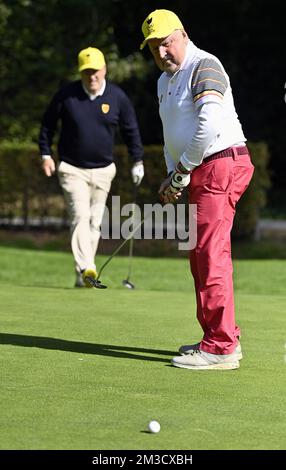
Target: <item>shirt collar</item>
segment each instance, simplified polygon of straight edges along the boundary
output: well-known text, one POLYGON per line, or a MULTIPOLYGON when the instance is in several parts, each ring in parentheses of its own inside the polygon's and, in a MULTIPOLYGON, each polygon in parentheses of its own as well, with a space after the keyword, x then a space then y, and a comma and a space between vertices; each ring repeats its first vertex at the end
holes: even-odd
POLYGON ((99 91, 95 94, 91 94, 86 88, 82 82, 81 81, 82 87, 84 91, 88 96, 90 100, 94 100, 95 99, 99 96, 102 96, 105 90, 106 86, 106 80, 104 79, 101 87, 99 91))
POLYGON ((167 71, 166 74, 169 76, 173 77, 173 78, 183 70, 187 69, 190 64, 195 56, 195 51, 196 53, 197 48, 192 41, 189 40, 187 45, 186 50, 185 57, 180 67, 175 73, 171 74, 170 75, 167 71))
POLYGON ((183 70, 187 68, 189 66, 193 59, 195 55, 195 52, 197 48, 191 40, 189 40, 187 45, 185 57, 183 62, 181 65, 179 70, 183 70))

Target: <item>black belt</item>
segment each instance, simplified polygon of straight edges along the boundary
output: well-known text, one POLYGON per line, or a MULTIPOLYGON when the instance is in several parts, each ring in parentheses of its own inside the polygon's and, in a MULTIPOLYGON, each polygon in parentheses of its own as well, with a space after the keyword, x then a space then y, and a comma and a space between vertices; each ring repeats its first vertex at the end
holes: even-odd
POLYGON ((211 155, 203 159, 202 165, 203 164, 207 163, 210 161, 215 160, 220 158, 231 157, 235 157, 235 150, 238 155, 249 155, 249 152, 247 146, 241 146, 239 147, 231 147, 211 155))

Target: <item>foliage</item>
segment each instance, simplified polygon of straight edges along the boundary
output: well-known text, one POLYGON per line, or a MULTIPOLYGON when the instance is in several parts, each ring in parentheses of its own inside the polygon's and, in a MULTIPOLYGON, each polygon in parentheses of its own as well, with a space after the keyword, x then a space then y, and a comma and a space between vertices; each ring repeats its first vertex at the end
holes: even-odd
POLYGON ((1 144, 0 151, 0 160, 1 164, 0 179, 0 209, 1 217, 12 218, 19 216, 23 218, 25 227, 28 227, 28 218, 34 216, 41 218, 50 215, 63 217, 65 212, 60 189, 56 178, 49 179, 45 177, 40 167, 40 161, 37 149, 32 143, 18 143, 6 142, 1 144), (55 196, 59 196, 57 199, 57 204, 55 204, 55 196))
POLYGON ((128 78, 142 75, 147 66, 142 57, 137 51, 130 51, 126 58, 120 57, 119 49, 115 42, 113 28, 110 16, 112 9, 113 0, 80 0, 51 0, 47 2, 43 0, 11 0, 7 3, 0 3, 1 20, 0 25, 0 55, 1 59, 0 92, 3 96, 0 120, 1 137, 6 139, 35 140, 38 133, 39 122, 45 107, 62 82, 78 78, 77 67, 77 55, 80 50, 90 45, 98 47, 105 53, 109 70, 109 78, 121 82, 128 78))
POLYGON ((34 0, 0 0, 0 91, 1 97, 0 138, 36 141, 41 117, 46 106, 62 82, 77 78, 77 52, 90 44, 103 50, 107 58, 109 78, 121 84, 135 104, 144 144, 162 144, 162 130, 157 108, 156 83, 159 73, 147 48, 139 53, 139 45, 142 40, 141 25, 146 15, 154 8, 168 8, 175 11, 182 19, 188 33, 197 46, 215 54, 223 63, 230 77, 237 111, 247 138, 251 141, 266 141, 271 155, 269 163, 274 189, 284 188, 285 143, 284 132, 286 124, 285 101, 286 62, 281 55, 281 46, 284 40, 283 0, 273 0, 270 9, 267 0, 243 0, 236 2, 229 0, 221 0, 217 3, 205 0, 203 16, 201 12, 202 7, 199 2, 192 2, 191 7, 185 0, 149 2, 138 0, 132 3, 126 0, 34 0))
POLYGON ((254 235, 256 225, 259 219, 261 209, 265 206, 267 201, 266 197, 267 191, 270 187, 270 180, 268 168, 269 156, 269 152, 266 144, 262 142, 258 143, 252 143, 248 144, 251 154, 252 161, 255 167, 255 172, 249 187, 238 204, 238 208, 234 223, 233 232, 232 231, 234 237, 247 237, 250 235, 254 235))

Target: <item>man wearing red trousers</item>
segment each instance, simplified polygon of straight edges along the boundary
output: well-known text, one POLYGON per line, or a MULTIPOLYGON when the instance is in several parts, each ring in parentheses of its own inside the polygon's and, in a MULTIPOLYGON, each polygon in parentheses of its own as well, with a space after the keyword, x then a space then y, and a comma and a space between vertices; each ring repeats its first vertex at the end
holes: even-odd
POLYGON ((195 204, 197 211, 197 245, 190 253, 190 263, 195 285, 197 305, 197 318, 203 330, 203 338, 199 343, 180 346, 179 351, 181 355, 172 359, 172 364, 177 367, 199 370, 220 369, 237 369, 242 355, 241 346, 239 340, 240 330, 235 321, 230 232, 232 227, 236 204, 249 184, 254 170, 246 144, 246 140, 235 110, 229 78, 219 60, 214 56, 196 47, 189 38, 179 18, 170 10, 155 10, 147 16, 142 26, 144 38, 141 49, 147 44, 158 67, 163 72, 158 81, 159 111, 163 126, 164 142, 164 155, 169 176, 163 181, 159 190, 163 203, 174 202, 181 196, 183 188, 188 187, 190 204, 195 204))

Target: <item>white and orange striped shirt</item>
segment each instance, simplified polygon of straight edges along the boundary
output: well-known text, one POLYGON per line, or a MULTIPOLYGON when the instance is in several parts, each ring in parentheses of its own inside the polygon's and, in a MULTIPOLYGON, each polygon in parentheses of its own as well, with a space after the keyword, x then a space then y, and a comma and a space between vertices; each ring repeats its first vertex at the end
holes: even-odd
POLYGON ((204 158, 231 146, 243 144, 246 140, 235 109, 229 78, 219 60, 214 56, 196 47, 193 43, 189 40, 184 61, 179 70, 173 74, 163 73, 158 80, 159 111, 163 126, 164 142, 164 151, 168 172, 173 171, 179 160, 187 169, 191 170, 200 165, 204 158))

